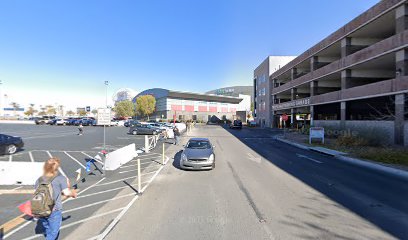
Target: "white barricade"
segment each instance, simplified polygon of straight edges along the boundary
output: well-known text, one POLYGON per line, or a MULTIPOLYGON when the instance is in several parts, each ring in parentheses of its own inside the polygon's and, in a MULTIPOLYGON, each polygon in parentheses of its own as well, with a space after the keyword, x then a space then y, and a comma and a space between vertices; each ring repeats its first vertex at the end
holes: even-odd
POLYGON ((34 185, 36 180, 43 174, 43 170, 44 162, 6 162, 2 161, 0 164, 0 185, 34 185))
POLYGON ((116 150, 107 154, 106 155, 104 170, 114 170, 118 169, 121 165, 125 164, 131 160, 138 155, 136 151, 136 146, 134 143, 129 145, 122 148, 116 150))

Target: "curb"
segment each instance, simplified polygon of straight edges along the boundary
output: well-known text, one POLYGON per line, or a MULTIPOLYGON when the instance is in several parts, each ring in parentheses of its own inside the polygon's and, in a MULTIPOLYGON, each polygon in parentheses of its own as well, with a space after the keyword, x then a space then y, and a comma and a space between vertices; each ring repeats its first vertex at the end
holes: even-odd
POLYGON ((401 179, 404 180, 408 181, 408 171, 403 170, 384 165, 383 165, 379 163, 375 163, 368 161, 350 157, 345 156, 340 154, 336 155, 325 153, 327 152, 322 152, 312 147, 304 146, 306 145, 296 143, 277 137, 275 139, 278 141, 288 144, 301 149, 311 151, 318 152, 323 154, 332 156, 337 159, 341 161, 347 162, 347 163, 362 167, 372 170, 388 174, 401 179))

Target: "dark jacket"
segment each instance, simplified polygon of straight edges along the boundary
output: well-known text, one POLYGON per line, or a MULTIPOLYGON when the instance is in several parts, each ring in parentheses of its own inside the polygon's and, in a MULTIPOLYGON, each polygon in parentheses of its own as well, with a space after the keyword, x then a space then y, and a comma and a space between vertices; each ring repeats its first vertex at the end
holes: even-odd
POLYGON ((178 128, 176 126, 173 130, 175 136, 180 136, 180 133, 178 128))

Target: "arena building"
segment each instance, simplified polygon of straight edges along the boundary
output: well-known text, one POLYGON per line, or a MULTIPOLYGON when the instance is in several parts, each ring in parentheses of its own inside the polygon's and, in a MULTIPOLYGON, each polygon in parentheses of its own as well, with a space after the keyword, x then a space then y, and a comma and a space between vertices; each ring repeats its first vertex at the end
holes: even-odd
POLYGON ((234 119, 239 105, 242 99, 235 97, 193 93, 187 92, 181 92, 158 88, 154 88, 140 92, 133 100, 134 103, 139 96, 147 95, 151 95, 155 97, 156 101, 156 108, 154 113, 149 117, 160 119, 167 119, 169 120, 175 118, 181 121, 193 120, 206 122, 209 121, 215 122, 218 120, 230 120, 234 119))

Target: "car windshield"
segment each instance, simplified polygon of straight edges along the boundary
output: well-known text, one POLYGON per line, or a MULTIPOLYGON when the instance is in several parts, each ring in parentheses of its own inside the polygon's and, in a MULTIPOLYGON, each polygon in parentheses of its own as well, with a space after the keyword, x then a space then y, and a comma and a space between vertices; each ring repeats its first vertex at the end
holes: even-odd
POLYGON ((190 149, 207 149, 211 148, 211 146, 209 142, 210 141, 200 140, 193 140, 189 141, 189 142, 186 147, 190 149))

